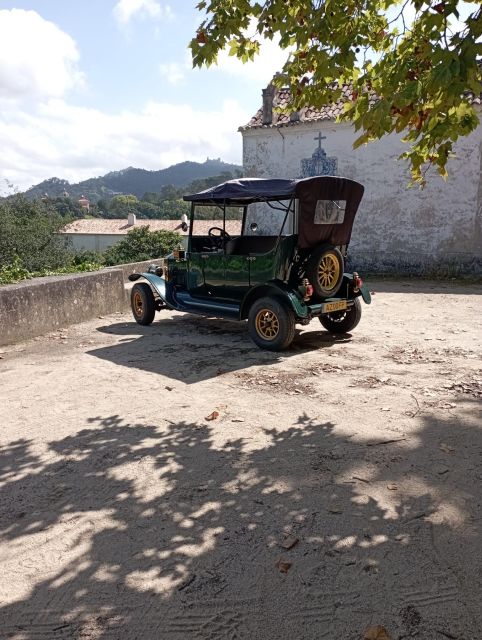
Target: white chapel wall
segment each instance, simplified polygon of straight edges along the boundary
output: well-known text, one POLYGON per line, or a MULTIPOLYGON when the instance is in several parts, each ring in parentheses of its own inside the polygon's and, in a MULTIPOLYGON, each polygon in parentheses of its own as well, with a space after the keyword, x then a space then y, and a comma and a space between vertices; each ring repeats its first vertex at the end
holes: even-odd
MULTIPOLYGON (((328 158, 337 160, 336 174, 357 180, 365 186, 365 194, 355 222, 350 249, 353 264, 366 268, 371 267, 415 270, 451 264, 456 272, 459 265, 463 271, 479 271, 482 263, 482 184, 481 180, 482 146, 482 124, 473 134, 455 144, 456 157, 448 163, 449 179, 445 181, 433 172, 425 189, 408 188, 409 174, 406 161, 397 161, 398 156, 407 148, 395 134, 355 150, 351 146, 358 135, 350 124, 322 121, 315 123, 303 123, 287 127, 254 129, 243 132, 243 164, 246 177, 293 178, 301 177, 301 160, 308 160, 320 144, 328 158), (322 141, 314 139, 320 131, 323 137, 322 141)), ((258 220, 262 231, 268 231, 276 214, 266 213, 258 220)))

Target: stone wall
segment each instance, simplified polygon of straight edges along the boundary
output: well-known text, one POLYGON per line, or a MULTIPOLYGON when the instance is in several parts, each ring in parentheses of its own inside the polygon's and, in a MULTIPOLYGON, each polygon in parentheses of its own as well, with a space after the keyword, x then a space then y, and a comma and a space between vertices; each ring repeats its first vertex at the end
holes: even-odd
POLYGON ((145 271, 150 263, 160 263, 159 259, 145 262, 117 266, 90 273, 37 278, 10 285, 0 286, 0 345, 10 344, 46 333, 56 329, 104 315, 128 309, 129 299, 126 281, 129 273, 145 271))
MULTIPOLYGON (((357 134, 349 123, 338 124, 333 121, 323 121, 316 123, 300 123, 289 127, 252 129, 243 132, 243 164, 246 177, 298 178, 320 143, 316 137, 320 131, 323 137, 321 145, 328 158, 336 160, 336 174, 362 182, 365 187, 365 194, 354 226, 350 251, 352 262, 359 268, 416 273, 436 273, 439 268, 454 273, 482 273, 482 125, 468 137, 461 140, 455 145, 456 156, 448 164, 449 178, 445 181, 433 172, 425 189, 408 188, 409 176, 407 162, 396 159, 407 147, 397 135, 391 135, 353 151, 352 146, 357 134)), ((277 214, 264 211, 259 214, 262 232, 268 232, 274 223, 277 214)))

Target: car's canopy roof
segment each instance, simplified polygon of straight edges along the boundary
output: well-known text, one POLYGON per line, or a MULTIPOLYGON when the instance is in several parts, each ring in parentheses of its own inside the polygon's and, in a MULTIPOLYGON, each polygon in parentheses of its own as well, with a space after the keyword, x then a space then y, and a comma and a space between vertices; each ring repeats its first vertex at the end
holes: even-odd
POLYGON ((263 202, 267 201, 291 199, 294 195, 294 189, 298 180, 278 179, 245 178, 241 179, 233 179, 193 195, 185 195, 184 200, 193 202, 210 204, 214 203, 218 204, 225 203, 231 205, 244 205, 253 202, 263 202))
POLYGON ((317 176, 303 179, 271 179, 249 178, 231 180, 196 194, 184 196, 184 200, 201 204, 220 204, 234 206, 243 206, 251 203, 288 200, 295 198, 299 200, 298 219, 298 243, 301 248, 308 248, 324 242, 336 245, 348 245, 355 216, 364 192, 364 187, 359 183, 347 178, 335 176, 317 176), (345 201, 343 220, 337 223, 321 223, 315 220, 315 214, 319 201, 345 201))

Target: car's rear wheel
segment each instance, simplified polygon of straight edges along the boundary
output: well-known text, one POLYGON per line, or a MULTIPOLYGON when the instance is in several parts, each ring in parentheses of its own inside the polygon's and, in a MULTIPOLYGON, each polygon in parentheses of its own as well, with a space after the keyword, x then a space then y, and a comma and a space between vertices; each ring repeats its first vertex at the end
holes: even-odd
POLYGON ((335 296, 339 289, 343 280, 344 264, 343 257, 341 253, 337 248, 330 245, 322 245, 314 250, 308 260, 306 267, 306 276, 312 285, 316 296, 321 297, 330 297, 335 296))
POLYGON ((285 349, 292 343, 295 333, 295 319, 293 311, 274 298, 264 297, 256 301, 252 306, 249 312, 248 321, 248 328, 250 336, 255 343, 261 348, 274 351, 280 351, 285 349))
POLYGON ((319 317, 321 323, 323 327, 332 333, 341 334, 349 332, 357 326, 361 318, 362 312, 361 302, 359 298, 355 298, 354 304, 345 310, 323 315, 319 317))
POLYGON ((136 322, 142 325, 148 325, 152 323, 154 319, 156 309, 154 296, 150 287, 147 283, 136 283, 131 290, 131 308, 136 322))

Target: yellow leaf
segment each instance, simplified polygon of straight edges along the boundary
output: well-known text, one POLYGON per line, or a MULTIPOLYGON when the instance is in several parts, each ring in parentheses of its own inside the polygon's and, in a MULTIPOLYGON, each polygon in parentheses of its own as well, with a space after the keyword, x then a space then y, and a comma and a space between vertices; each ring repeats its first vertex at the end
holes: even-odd
POLYGON ((367 629, 364 634, 363 640, 391 640, 389 635, 387 631, 384 626, 379 625, 375 625, 377 626, 372 626, 367 629))

